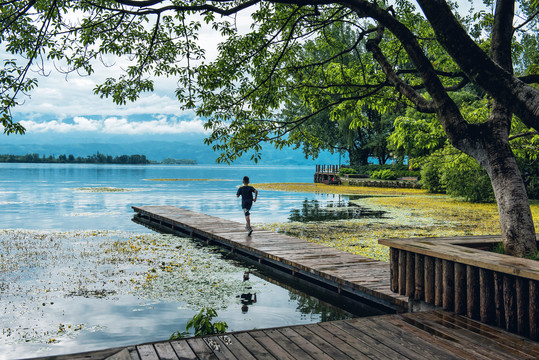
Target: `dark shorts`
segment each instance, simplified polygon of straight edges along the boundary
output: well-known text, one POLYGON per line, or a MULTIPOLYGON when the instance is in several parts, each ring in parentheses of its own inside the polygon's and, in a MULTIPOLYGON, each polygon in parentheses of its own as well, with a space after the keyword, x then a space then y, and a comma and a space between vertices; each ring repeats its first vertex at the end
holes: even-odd
POLYGON ((250 210, 252 206, 252 202, 245 202, 247 203, 242 203, 242 209, 246 217, 250 215, 250 210))

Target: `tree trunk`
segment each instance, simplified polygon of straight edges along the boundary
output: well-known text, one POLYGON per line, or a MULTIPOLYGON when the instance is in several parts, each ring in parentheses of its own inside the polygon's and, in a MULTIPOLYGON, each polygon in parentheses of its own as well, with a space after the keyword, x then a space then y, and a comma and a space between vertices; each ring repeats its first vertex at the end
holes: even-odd
POLYGON ((515 159, 510 149, 504 151, 505 154, 498 150, 494 151, 488 151, 488 160, 491 170, 487 171, 491 180, 498 207, 502 237, 506 254, 523 257, 537 250, 534 225, 529 202, 524 183, 515 159))
MULTIPOLYGON (((523 257, 537 250, 535 230, 528 197, 523 179, 521 175, 514 155, 510 147, 509 142, 504 130, 495 130, 483 123, 482 132, 482 149, 474 151, 470 154, 477 159, 486 170, 490 178, 498 207, 502 238, 506 254, 523 257)), ((492 115, 504 117, 508 114, 500 103, 495 101, 492 115)), ((492 123, 501 124, 499 120, 492 123)))

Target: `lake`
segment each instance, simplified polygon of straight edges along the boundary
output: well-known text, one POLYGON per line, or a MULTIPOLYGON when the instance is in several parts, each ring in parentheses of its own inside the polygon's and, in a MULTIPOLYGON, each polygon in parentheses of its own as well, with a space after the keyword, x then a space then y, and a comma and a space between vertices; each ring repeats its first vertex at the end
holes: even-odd
MULTIPOLYGON (((312 182, 314 167, 249 166, 226 166, 198 165, 194 166, 54 164, 0 164, 0 202, 1 206, 0 230, 0 305, 4 310, 1 316, 0 355, 2 359, 29 357, 76 352, 166 339, 177 330, 184 331, 186 322, 205 305, 217 309, 218 319, 227 322, 229 331, 307 323, 350 317, 352 314, 312 296, 278 284, 256 269, 223 257, 218 248, 202 246, 192 240, 156 233, 131 221, 133 205, 173 205, 240 222, 245 221, 235 192, 245 174, 251 177, 251 183, 274 182, 312 182)), ((251 215, 253 223, 285 221, 308 201, 322 205, 333 202, 335 197, 318 194, 260 191, 251 215)))

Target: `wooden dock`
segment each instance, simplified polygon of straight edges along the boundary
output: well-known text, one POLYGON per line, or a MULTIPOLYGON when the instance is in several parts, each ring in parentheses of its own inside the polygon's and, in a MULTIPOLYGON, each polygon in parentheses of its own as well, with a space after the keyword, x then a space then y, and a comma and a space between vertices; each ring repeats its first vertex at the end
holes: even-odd
POLYGON ((41 358, 39 360, 71 360, 94 359, 119 360, 194 360, 198 359, 213 360, 225 359, 252 360, 310 360, 401 359, 434 360, 443 359, 510 360, 539 358, 539 344, 530 340, 455 314, 443 311, 386 315, 287 327, 236 332, 225 334, 151 343, 84 353, 41 358))
POLYGON ((278 233, 256 229, 251 236, 247 235, 244 224, 172 206, 143 206, 133 208, 136 214, 133 220, 162 231, 195 238, 205 241, 219 244, 236 254, 264 266, 281 271, 295 277, 330 290, 353 299, 359 299, 364 302, 382 309, 387 312, 399 312, 408 311, 411 304, 408 297, 392 292, 390 286, 390 267, 387 263, 364 257, 278 233))

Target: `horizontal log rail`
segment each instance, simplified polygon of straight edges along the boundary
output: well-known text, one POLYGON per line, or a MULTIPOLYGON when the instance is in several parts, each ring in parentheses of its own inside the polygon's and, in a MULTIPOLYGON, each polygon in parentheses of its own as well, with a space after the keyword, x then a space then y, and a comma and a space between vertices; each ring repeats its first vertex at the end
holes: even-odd
POLYGON ((379 239, 379 243, 390 247, 390 285, 392 291, 426 303, 441 307, 446 310, 504 328, 511 332, 538 340, 539 332, 537 325, 539 317, 539 261, 523 259, 487 251, 492 245, 501 241, 499 236, 483 236, 479 237, 445 238, 379 239))

